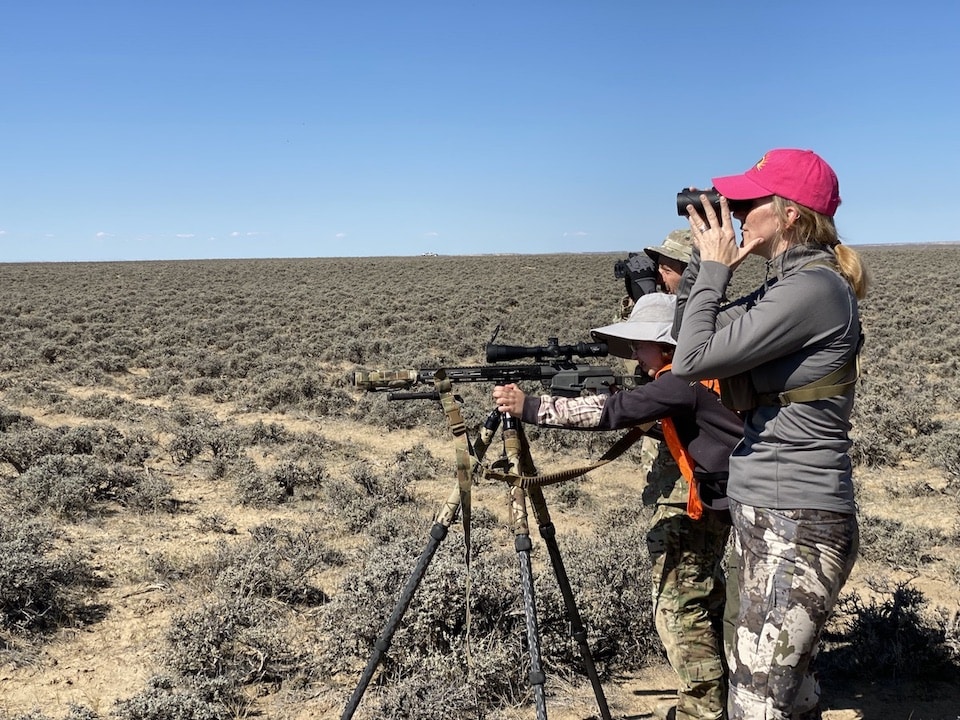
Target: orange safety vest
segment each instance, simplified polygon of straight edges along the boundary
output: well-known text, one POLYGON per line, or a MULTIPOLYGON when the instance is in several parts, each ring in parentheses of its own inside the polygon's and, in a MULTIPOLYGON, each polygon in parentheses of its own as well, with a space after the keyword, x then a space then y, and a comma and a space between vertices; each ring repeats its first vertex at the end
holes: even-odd
MULTIPOLYGON (((673 418, 662 418, 661 425, 664 439, 671 454, 688 484, 687 514, 694 520, 700 520, 703 514, 703 507, 698 488, 698 482, 694 475, 694 461, 689 451, 680 441, 673 418)), ((706 388, 719 395, 719 380, 700 380, 706 388)), ((672 364, 667 364, 656 373, 655 377, 659 377, 663 373, 671 369, 672 364)))

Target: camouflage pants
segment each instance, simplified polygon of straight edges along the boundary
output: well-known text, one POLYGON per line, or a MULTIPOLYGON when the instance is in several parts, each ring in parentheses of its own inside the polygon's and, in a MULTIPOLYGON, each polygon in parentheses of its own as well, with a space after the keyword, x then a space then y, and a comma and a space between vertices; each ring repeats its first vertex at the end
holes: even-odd
POLYGON ((730 573, 731 591, 726 602, 733 633, 728 651, 729 683, 728 717, 747 720, 790 719, 795 720, 820 718, 819 687, 811 668, 825 623, 854 564, 858 546, 858 529, 855 515, 816 510, 774 510, 742 505, 731 500, 736 562, 730 573))
POLYGON ((648 487, 659 490, 655 514, 646 538, 652 563, 653 603, 655 624, 671 665, 679 677, 676 719, 725 719, 726 684, 721 635, 725 588, 721 564, 731 527, 717 514, 707 510, 699 521, 693 521, 685 511, 688 486, 664 447, 667 458, 658 458, 650 472, 648 487))

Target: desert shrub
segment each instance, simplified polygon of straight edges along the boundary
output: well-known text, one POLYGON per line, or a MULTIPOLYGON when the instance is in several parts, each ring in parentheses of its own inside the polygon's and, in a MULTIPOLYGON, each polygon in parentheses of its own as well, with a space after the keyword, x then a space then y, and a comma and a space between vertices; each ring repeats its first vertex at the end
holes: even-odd
POLYGON ((192 427, 179 429, 168 445, 167 449, 176 464, 184 465, 190 462, 202 453, 205 447, 205 433, 202 428, 192 427))
POLYGON ((146 688, 128 699, 117 701, 109 717, 117 720, 227 720, 233 716, 223 702, 211 699, 208 694, 190 687, 178 688, 170 677, 156 676, 148 681, 146 688))
POLYGON ((210 679, 220 678, 236 687, 263 682, 280 682, 297 675, 306 658, 296 648, 300 643, 294 642, 288 617, 276 605, 261 598, 248 596, 211 597, 199 608, 183 612, 174 617, 167 632, 168 647, 164 658, 166 665, 182 676, 210 679))
POLYGON ((97 512, 101 503, 111 501, 135 504, 139 502, 154 503, 159 499, 158 493, 168 494, 171 486, 149 476, 141 469, 115 464, 107 465, 92 456, 52 454, 45 456, 9 483, 8 494, 23 513, 34 513, 43 510, 49 510, 68 519, 77 520, 97 512))
POLYGON ((330 478, 324 485, 323 492, 325 506, 329 516, 341 519, 352 533, 363 530, 378 514, 377 497, 369 494, 355 482, 347 478, 336 476, 330 478))
POLYGON ((48 428, 27 423, 19 423, 8 431, 0 434, 0 460, 10 463, 18 472, 22 473, 48 455, 87 455, 94 456, 106 462, 124 462, 134 465, 142 464, 149 455, 150 441, 138 432, 128 437, 110 425, 48 428))
POLYGON ((305 527, 298 530, 282 529, 267 524, 252 528, 249 542, 237 544, 220 543, 214 555, 203 564, 212 590, 233 597, 261 597, 295 605, 315 606, 327 601, 326 594, 312 582, 320 571, 333 566, 342 565, 345 561, 342 553, 328 547, 317 530, 305 527))
POLYGON ((289 492, 286 484, 278 480, 276 476, 261 470, 253 461, 245 456, 229 465, 225 475, 233 484, 238 500, 242 505, 259 508, 275 506, 285 502, 292 494, 292 486, 289 492))
POLYGON ((108 470, 103 464, 90 457, 54 454, 45 456, 15 479, 10 486, 11 496, 24 513, 35 513, 46 508, 66 518, 79 519, 94 512, 99 489, 107 483, 108 470))
POLYGON ((184 391, 184 377, 179 371, 169 370, 156 370, 148 375, 137 378, 134 384, 136 395, 141 398, 156 398, 166 396, 176 397, 184 391))
POLYGON ((898 521, 866 515, 859 518, 860 538, 859 555, 867 560, 883 563, 893 567, 915 568, 934 559, 929 550, 942 541, 942 534, 935 530, 909 527, 898 521))
POLYGON ((360 531, 367 527, 377 516, 389 511, 399 505, 411 502, 413 498, 409 488, 411 477, 405 477, 405 473, 399 470, 402 464, 396 465, 393 473, 387 474, 377 468, 373 463, 361 460, 354 463, 348 468, 346 477, 334 476, 326 480, 323 487, 323 494, 326 501, 326 507, 331 516, 342 518, 351 531, 360 531))
POLYGON ((153 441, 140 431, 136 431, 129 435, 125 435, 116 427, 109 425, 83 425, 64 431, 63 444, 65 451, 75 454, 88 454, 108 463, 122 463, 133 466, 141 465, 149 456, 153 441))
POLYGON ((247 444, 254 445, 267 445, 282 444, 290 441, 291 435, 281 424, 273 422, 267 423, 259 419, 247 428, 247 444))
POLYGON ((197 517, 197 528, 202 532, 208 532, 234 535, 238 532, 235 526, 230 523, 226 517, 218 513, 211 514, 202 514, 197 517))
POLYGON ((188 382, 187 391, 189 395, 198 396, 211 396, 216 402, 223 402, 229 399, 229 386, 224 380, 215 378, 203 377, 188 382))
MULTIPOLYGON (((56 720, 100 720, 100 715, 86 707, 70 704, 66 715, 56 720)), ((20 713, 13 715, 8 715, 0 708, 0 720, 55 720, 49 716, 37 710, 27 713, 20 713)))
POLYGON ((88 561, 77 552, 57 551, 54 545, 56 534, 50 526, 36 520, 19 520, 7 517, 0 525, 0 627, 20 633, 33 634, 84 620, 96 608, 83 604, 85 590, 99 583, 88 561))
MULTIPOLYGON (((642 516, 605 512, 596 524, 604 530, 587 535, 558 536, 557 540, 578 608, 587 631, 588 640, 599 671, 604 674, 634 670, 661 659, 663 651, 653 622, 649 555, 646 550, 647 519, 642 516)), ((553 572, 546 570, 538 577, 537 592, 541 608, 541 632, 552 641, 543 645, 544 656, 553 666, 569 672, 580 671, 581 661, 578 644, 566 636, 566 610, 553 572)))
POLYGON ((142 406, 118 396, 104 393, 95 393, 87 397, 75 401, 73 409, 77 414, 88 418, 135 421, 143 418, 149 413, 142 406))
POLYGON ((868 585, 879 596, 866 599, 856 592, 842 596, 838 604, 836 627, 825 634, 828 650, 821 661, 823 666, 833 672, 857 676, 868 676, 875 680, 885 679, 936 678, 960 680, 960 655, 957 651, 957 627, 949 628, 944 616, 927 609, 928 601, 921 591, 902 581, 891 586, 887 582, 873 580, 868 585))
POLYGON ((353 403, 351 397, 340 389, 331 387, 320 377, 312 374, 299 372, 290 372, 282 377, 267 383, 258 388, 252 396, 244 399, 248 404, 257 408, 286 410, 293 408, 299 408, 320 415, 338 415, 349 409, 353 403))
POLYGON ((31 425, 35 422, 32 417, 24 414, 16 410, 12 410, 0 405, 0 432, 6 432, 11 428, 18 426, 31 425))
MULTIPOLYGON (((483 716, 476 708, 475 687, 483 688, 483 703, 496 703, 498 699, 524 696, 526 685, 523 644, 525 629, 515 562, 508 551, 512 544, 502 528, 504 547, 498 548, 491 543, 492 521, 490 514, 478 513, 472 534, 471 645, 472 668, 467 666, 464 634, 466 621, 465 568, 455 536, 440 544, 416 591, 409 599, 409 605, 379 665, 384 694, 368 691, 365 703, 374 708, 373 715, 406 718, 483 716)), ((362 568, 346 578, 339 593, 321 611, 318 624, 322 639, 318 657, 318 673, 333 674, 367 659, 409 577, 419 562, 418 555, 428 538, 421 527, 416 537, 403 525, 392 540, 367 556, 362 568)))
POLYGON ((434 478, 439 474, 449 472, 452 464, 438 459, 421 443, 417 443, 410 448, 396 453, 393 464, 389 468, 390 474, 389 483, 405 488, 413 481, 434 478))
MULTIPOLYGON (((463 541, 456 533, 439 546, 413 595, 406 584, 425 560, 415 551, 430 538, 422 526, 417 537, 412 523, 395 521, 396 535, 369 555, 362 569, 346 579, 340 591, 322 611, 320 625, 323 641, 319 670, 323 673, 354 664, 373 650, 375 641, 387 630, 390 613, 406 598, 408 607, 379 666, 381 689, 367 692, 366 705, 374 717, 483 717, 493 709, 529 701, 528 659, 519 572, 511 532, 497 524, 489 512, 478 508, 473 521, 471 549, 471 591, 468 599, 465 590, 466 569, 460 551, 448 547, 463 541), (470 652, 472 668, 465 661, 466 602, 471 604, 470 652)), ((645 522, 640 518, 622 521, 611 518, 604 537, 561 538, 560 546, 578 608, 586 626, 593 656, 603 674, 640 667, 661 655, 651 615, 649 564, 644 552, 645 522)), ((546 673, 582 674, 579 646, 569 637, 565 608, 550 566, 534 571, 541 650, 546 673)), ((547 552, 534 541, 534 556, 547 552)))
POLYGON ((155 472, 137 472, 120 501, 126 506, 142 513, 156 513, 162 508, 171 506, 165 502, 173 491, 173 484, 169 479, 155 472))
POLYGON ((437 402, 421 401, 389 401, 384 393, 363 393, 348 411, 350 417, 355 420, 379 427, 385 431, 410 429, 416 427, 427 430, 435 437, 449 436, 449 432, 442 412, 437 402))
POLYGON ((170 417, 173 437, 168 445, 167 449, 174 461, 183 466, 209 450, 214 458, 232 459, 239 456, 242 443, 242 435, 239 430, 231 427, 225 427, 214 419, 204 414, 194 413, 178 408, 170 417))
POLYGON ((960 423, 950 423, 945 425, 944 430, 931 439, 930 448, 930 453, 933 465, 946 473, 949 487, 955 490, 960 490, 960 423))
POLYGON ((874 388, 874 383, 866 385, 872 392, 859 392, 854 408, 851 420, 853 427, 851 434, 852 446, 849 454, 854 466, 877 467, 889 466, 898 462, 907 442, 907 431, 899 412, 900 408, 897 401, 899 390, 891 384, 883 383, 881 388, 874 388))
POLYGON ((282 462, 272 470, 273 481, 280 486, 288 497, 294 496, 296 488, 311 488, 320 489, 327 474, 325 466, 321 463, 302 464, 293 462, 282 462))
POLYGON ((0 434, 0 460, 9 463, 20 473, 24 472, 41 458, 50 454, 63 453, 68 450, 63 441, 63 432, 54 429, 32 425, 24 427, 17 426, 17 428, 0 434))

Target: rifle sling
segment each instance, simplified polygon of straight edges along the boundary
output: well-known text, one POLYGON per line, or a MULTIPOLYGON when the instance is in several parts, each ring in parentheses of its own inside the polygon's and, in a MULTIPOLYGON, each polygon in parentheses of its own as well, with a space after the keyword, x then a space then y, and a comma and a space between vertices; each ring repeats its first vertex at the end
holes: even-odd
POLYGON ((468 666, 473 667, 470 649, 471 607, 470 599, 471 589, 471 539, 470 535, 472 474, 474 465, 473 452, 459 405, 454 395, 451 381, 446 376, 443 370, 438 370, 434 376, 434 384, 450 429, 455 438, 460 441, 456 450, 456 472, 458 481, 461 517, 464 536, 464 553, 466 569, 465 580, 465 655, 468 666))
POLYGON ((654 423, 647 423, 633 428, 621 438, 595 462, 585 466, 532 476, 526 476, 485 468, 483 474, 485 478, 499 480, 523 489, 548 486, 576 478, 602 466, 618 458, 653 427, 654 423))

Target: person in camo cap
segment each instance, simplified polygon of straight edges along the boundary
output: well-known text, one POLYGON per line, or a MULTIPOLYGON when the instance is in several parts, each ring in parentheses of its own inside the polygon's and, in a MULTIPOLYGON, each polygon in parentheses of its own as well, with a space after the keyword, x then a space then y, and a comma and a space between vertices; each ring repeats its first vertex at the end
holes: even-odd
POLYGON ((652 292, 638 298, 629 319, 591 331, 595 340, 607 343, 610 355, 634 358, 650 382, 612 394, 570 398, 527 396, 514 384, 494 388, 493 395, 499 409, 527 422, 556 427, 616 429, 658 420, 663 422, 665 440, 648 474, 643 496, 646 505, 652 500, 656 506, 646 540, 650 556, 654 619, 656 627, 680 683, 675 699, 658 704, 654 712, 660 719, 725 719, 726 688, 722 644, 722 622, 725 592, 721 566, 730 529, 723 495, 729 454, 741 437, 741 418, 720 404, 717 394, 703 383, 680 382, 669 372, 674 343, 671 333, 677 298, 667 293, 652 292), (701 499, 703 507, 698 509, 695 498, 701 499))
MULTIPOLYGON (((655 507, 646 540, 650 558, 654 621, 669 661, 680 681, 676 699, 659 703, 653 711, 657 718, 724 718, 726 701, 725 666, 720 641, 720 628, 724 608, 725 586, 722 564, 730 532, 725 513, 693 521, 687 511, 689 486, 666 444, 646 435, 641 441, 639 467, 646 480, 643 493, 643 504, 655 507)), ((691 255, 692 241, 690 229, 678 229, 670 232, 659 246, 644 248, 644 252, 657 267, 657 286, 665 294, 674 295, 691 255)), ((627 360, 625 364, 631 374, 637 369, 637 360, 627 360)), ((625 315, 617 320, 627 320, 635 305, 631 302, 625 315)))
POLYGON ((692 239, 690 230, 685 229, 671 231, 660 246, 644 248, 645 254, 653 260, 657 265, 661 285, 666 293, 676 294, 680 279, 691 257, 692 239))

